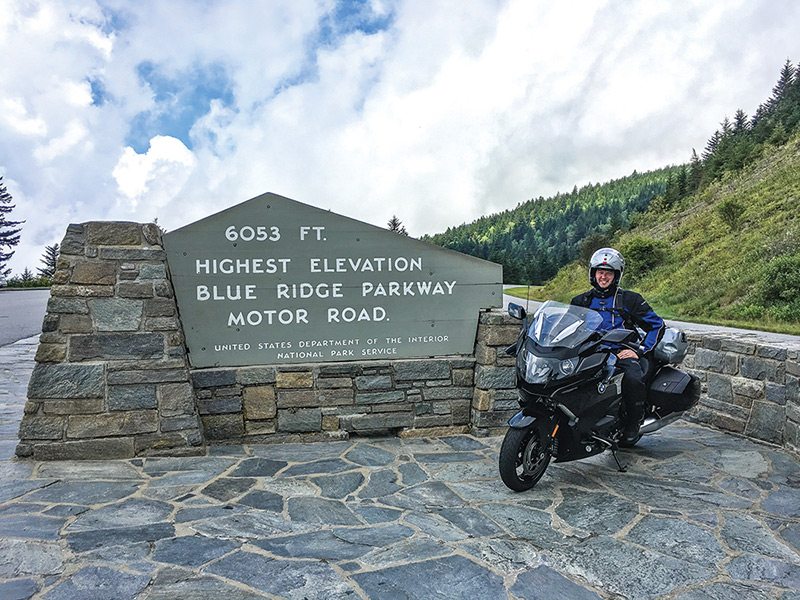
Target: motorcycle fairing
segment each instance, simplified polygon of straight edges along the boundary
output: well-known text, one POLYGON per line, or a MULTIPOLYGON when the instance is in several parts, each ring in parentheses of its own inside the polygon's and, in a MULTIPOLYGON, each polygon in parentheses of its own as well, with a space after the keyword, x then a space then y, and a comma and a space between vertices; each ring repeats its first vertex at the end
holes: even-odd
POLYGON ((508 422, 509 427, 520 429, 526 429, 535 421, 536 417, 523 414, 523 411, 520 411, 510 418, 508 422))
POLYGON ((548 301, 542 305, 536 313, 527 330, 527 336, 542 348, 573 348, 579 345, 595 333, 602 323, 602 316, 594 310, 572 305, 567 305, 552 301, 548 301))

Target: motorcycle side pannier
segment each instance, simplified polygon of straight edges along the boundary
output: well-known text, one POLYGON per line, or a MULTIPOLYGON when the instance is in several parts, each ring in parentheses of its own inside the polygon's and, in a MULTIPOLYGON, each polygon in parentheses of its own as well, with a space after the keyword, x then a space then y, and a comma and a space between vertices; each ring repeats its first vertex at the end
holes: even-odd
POLYGON ((699 399, 701 388, 699 379, 669 366, 665 366, 658 373, 650 385, 648 394, 651 403, 669 412, 673 412, 686 410, 696 403, 699 399))
POLYGON ((660 362, 668 364, 679 364, 686 356, 688 349, 688 345, 684 331, 677 328, 667 327, 658 343, 654 349, 655 358, 660 362))

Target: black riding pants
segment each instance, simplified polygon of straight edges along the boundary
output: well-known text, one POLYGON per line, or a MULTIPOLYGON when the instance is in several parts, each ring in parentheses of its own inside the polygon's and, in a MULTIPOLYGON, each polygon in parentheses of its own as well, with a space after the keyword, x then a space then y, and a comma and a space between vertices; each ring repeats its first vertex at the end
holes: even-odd
POLYGON ((625 423, 639 423, 644 416, 644 412, 646 399, 646 391, 645 378, 649 365, 647 359, 643 358, 631 359, 618 360, 617 365, 619 369, 623 372, 622 387, 622 393, 626 416, 625 423))

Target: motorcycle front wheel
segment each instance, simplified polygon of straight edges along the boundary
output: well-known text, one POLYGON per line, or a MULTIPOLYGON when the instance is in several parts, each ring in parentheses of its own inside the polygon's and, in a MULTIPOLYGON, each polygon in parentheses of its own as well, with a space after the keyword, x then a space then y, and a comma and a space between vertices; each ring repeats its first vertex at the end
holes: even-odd
POLYGON ((506 433, 500 449, 499 460, 499 468, 502 481, 510 489, 517 492, 526 491, 532 488, 543 475, 550 461, 549 439, 544 422, 536 420, 529 428, 523 429, 510 428, 506 433))

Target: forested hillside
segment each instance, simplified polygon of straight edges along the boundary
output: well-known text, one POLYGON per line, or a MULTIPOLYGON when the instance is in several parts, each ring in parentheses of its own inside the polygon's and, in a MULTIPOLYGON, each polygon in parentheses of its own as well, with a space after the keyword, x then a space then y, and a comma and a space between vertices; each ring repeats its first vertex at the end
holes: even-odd
POLYGON ((670 175, 676 179, 678 168, 672 167, 640 174, 635 172, 629 176, 603 184, 590 184, 569 193, 527 201, 510 210, 478 219, 472 223, 450 228, 444 233, 424 238, 433 243, 502 264, 504 268, 504 281, 512 283, 542 283, 553 277, 559 269, 579 256, 586 247, 609 241, 615 233, 626 230, 635 215, 647 209, 653 198, 664 195, 670 175))
MULTIPOLYGON (((727 118, 710 139, 701 158, 694 155, 691 165, 669 181, 665 194, 652 202, 647 212, 637 217, 630 231, 617 236, 612 243, 626 255, 628 265, 623 286, 642 292, 659 312, 666 316, 767 328, 800 333, 800 146, 800 73, 788 60, 771 95, 751 119, 738 110, 732 123, 727 118), (685 183, 679 191, 679 179, 685 183)), ((538 298, 566 299, 589 286, 584 262, 576 262, 564 268, 550 283, 535 292, 538 298)))

